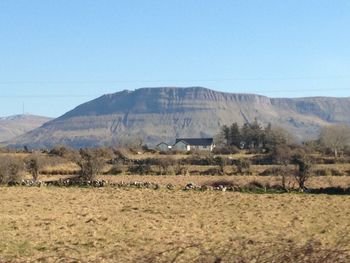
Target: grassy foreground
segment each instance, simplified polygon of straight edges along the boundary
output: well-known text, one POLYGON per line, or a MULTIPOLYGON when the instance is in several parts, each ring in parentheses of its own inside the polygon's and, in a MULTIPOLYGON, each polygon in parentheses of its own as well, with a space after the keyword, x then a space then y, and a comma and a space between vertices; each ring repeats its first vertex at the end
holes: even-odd
POLYGON ((172 262, 260 262, 271 262, 272 258, 279 262, 322 262, 310 260, 317 259, 326 262, 346 262, 350 246, 349 234, 350 230, 350 196, 338 196, 293 194, 265 195, 221 192, 193 192, 139 189, 89 188, 50 188, 0 187, 0 262, 172 262))

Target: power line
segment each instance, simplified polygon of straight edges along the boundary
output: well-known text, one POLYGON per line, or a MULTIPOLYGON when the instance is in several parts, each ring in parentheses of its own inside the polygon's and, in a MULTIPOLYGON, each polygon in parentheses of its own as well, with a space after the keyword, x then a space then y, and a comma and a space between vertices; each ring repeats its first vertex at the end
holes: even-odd
MULTIPOLYGON (((8 95, 0 95, 0 99, 16 99, 21 98, 34 99, 57 98, 57 99, 76 98, 94 98, 99 97, 103 94, 55 94, 37 95, 21 94, 23 95, 14 94, 10 94, 8 95)), ((350 87, 348 88, 340 88, 324 89, 320 88, 310 89, 276 90, 269 90, 265 91, 259 90, 250 90, 246 91, 238 90, 226 91, 224 92, 235 93, 262 94, 281 93, 279 94, 288 93, 299 93, 318 92, 341 91, 350 91, 350 87)), ((217 91, 220 92, 222 91, 217 91)))
POLYGON ((350 79, 350 76, 292 76, 290 77, 241 77, 225 78, 203 79, 162 79, 154 80, 20 80, 22 81, 14 80, 0 81, 0 85, 27 84, 80 84, 106 84, 129 83, 148 83, 171 82, 209 82, 232 81, 264 81, 279 80, 277 81, 286 80, 315 80, 338 79, 350 79))
POLYGON ((85 98, 96 97, 101 96, 101 94, 81 95, 71 95, 67 94, 63 95, 61 94, 59 95, 55 94, 57 95, 51 94, 53 95, 0 95, 0 98, 5 98, 9 99, 18 98, 85 98))

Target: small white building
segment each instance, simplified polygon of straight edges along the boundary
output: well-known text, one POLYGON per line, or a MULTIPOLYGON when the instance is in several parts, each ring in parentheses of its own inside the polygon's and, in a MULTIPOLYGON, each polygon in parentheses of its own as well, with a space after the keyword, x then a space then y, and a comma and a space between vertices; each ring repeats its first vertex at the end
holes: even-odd
POLYGON ((213 138, 178 138, 175 143, 173 147, 174 150, 183 151, 199 150, 200 151, 212 151, 215 147, 213 138))

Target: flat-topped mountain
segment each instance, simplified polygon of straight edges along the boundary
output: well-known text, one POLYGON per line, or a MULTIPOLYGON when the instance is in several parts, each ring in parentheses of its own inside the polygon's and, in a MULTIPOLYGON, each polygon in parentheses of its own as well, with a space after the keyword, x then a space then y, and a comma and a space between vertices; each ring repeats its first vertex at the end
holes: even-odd
POLYGON ((16 137, 21 135, 29 131, 39 127, 49 120, 51 120, 51 118, 26 114, 22 114, 24 115, 17 115, 6 117, 0 117, 0 142, 1 142, 13 139, 16 137))
POLYGON ((112 94, 105 95, 79 106, 60 117, 46 123, 41 127, 34 130, 9 142, 13 145, 36 147, 49 147, 59 144, 70 145, 76 147, 107 145, 140 139, 149 144, 155 144, 161 141, 173 142, 176 137, 206 137, 213 136, 219 132, 220 126, 234 122, 241 124, 252 121, 256 118, 263 124, 271 123, 285 128, 300 140, 314 138, 318 135, 321 126, 333 123, 345 123, 350 124, 350 98, 315 97, 305 98, 270 98, 263 96, 251 94, 239 94, 219 92, 199 87, 192 87, 188 88, 143 88, 132 91, 123 91, 112 94))

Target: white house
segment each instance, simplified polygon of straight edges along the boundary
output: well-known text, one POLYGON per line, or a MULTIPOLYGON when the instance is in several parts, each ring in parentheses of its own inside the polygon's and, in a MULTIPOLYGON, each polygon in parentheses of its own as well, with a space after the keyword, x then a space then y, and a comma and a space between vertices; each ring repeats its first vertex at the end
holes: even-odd
POLYGON ((200 150, 201 151, 212 151, 215 147, 213 138, 178 138, 175 143, 173 147, 173 149, 180 151, 200 150))
POLYGON ((163 142, 159 143, 157 146, 156 144, 156 149, 160 151, 168 151, 172 149, 172 146, 167 144, 168 143, 163 142))

